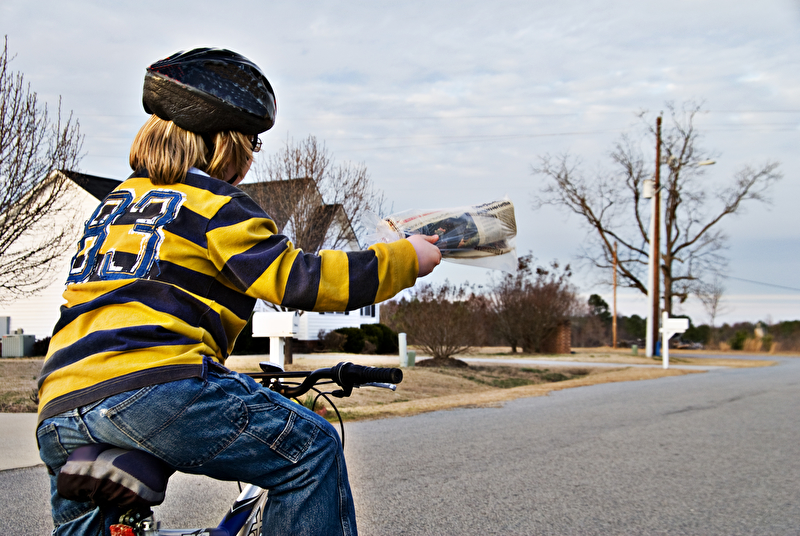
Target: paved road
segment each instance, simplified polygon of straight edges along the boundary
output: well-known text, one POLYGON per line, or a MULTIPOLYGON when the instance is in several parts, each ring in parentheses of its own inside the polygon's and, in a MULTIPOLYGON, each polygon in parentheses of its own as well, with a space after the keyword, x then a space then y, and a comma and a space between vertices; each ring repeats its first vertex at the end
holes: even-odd
MULTIPOLYGON (((362 534, 451 534, 455 535, 488 534, 800 534, 800 419, 796 410, 800 399, 800 359, 785 358, 775 367, 715 370, 700 374, 646 381, 610 384, 553 392, 549 396, 514 401, 497 408, 476 408, 437 412, 413 417, 348 424, 347 452, 362 534)), ((0 471, 0 534, 47 534, 46 486, 41 468, 0 471)), ((162 507, 162 519, 180 523, 185 504, 199 505, 210 524, 216 515, 207 513, 231 501, 236 486, 183 477, 171 484, 169 502, 162 507)))
POLYGON ((724 370, 650 381, 608 384, 556 392, 546 397, 518 400, 498 409, 466 409, 354 425, 348 446, 355 486, 359 493, 361 527, 369 534, 800 534, 800 420, 797 409, 800 398, 800 359, 784 359, 778 367, 724 370), (370 479, 369 471, 386 475, 386 479, 370 479))

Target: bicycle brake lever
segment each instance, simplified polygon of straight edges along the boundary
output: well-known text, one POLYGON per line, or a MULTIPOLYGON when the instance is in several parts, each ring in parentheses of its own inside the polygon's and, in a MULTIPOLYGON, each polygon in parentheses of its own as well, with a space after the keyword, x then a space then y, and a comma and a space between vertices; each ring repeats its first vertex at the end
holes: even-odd
POLYGON ((331 392, 331 396, 338 398, 342 398, 351 396, 353 387, 352 385, 342 386, 342 389, 331 392))
POLYGON ((356 387, 372 387, 388 389, 394 391, 398 388, 396 384, 384 383, 373 382, 355 386, 356 387))
POLYGON ((348 386, 347 389, 343 389, 331 392, 331 396, 342 398, 350 396, 353 388, 370 387, 382 388, 391 390, 396 392, 397 386, 396 384, 384 383, 373 382, 369 383, 361 384, 358 385, 348 386))

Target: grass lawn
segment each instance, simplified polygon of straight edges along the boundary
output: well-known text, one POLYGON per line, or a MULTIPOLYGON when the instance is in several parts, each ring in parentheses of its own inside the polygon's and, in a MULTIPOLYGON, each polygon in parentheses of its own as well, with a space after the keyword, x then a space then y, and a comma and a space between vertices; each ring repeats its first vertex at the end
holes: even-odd
MULTIPOLYGON (((403 369, 404 379, 396 391, 370 388, 355 389, 351 397, 334 401, 346 419, 357 419, 416 414, 422 412, 457 407, 496 404, 519 397, 538 396, 560 389, 608 382, 640 380, 691 373, 680 369, 634 368, 625 365, 645 363, 654 364, 653 360, 623 352, 592 349, 565 356, 538 356, 511 354, 518 357, 556 359, 562 361, 563 365, 510 365, 474 364, 464 368, 448 367, 416 367, 403 369), (574 361, 603 363, 620 362, 620 368, 596 367, 572 364, 574 361)), ((43 362, 42 358, 0 358, 0 412, 35 412, 36 381, 43 362)), ((295 364, 285 367, 289 370, 310 370, 334 365, 341 361, 351 361, 359 364, 383 367, 398 366, 398 356, 373 356, 342 354, 313 354, 295 356, 295 364)), ((726 366, 765 366, 775 363, 770 361, 748 361, 736 359, 695 359, 675 356, 671 361, 726 366)), ((232 356, 227 363, 228 367, 240 372, 259 371, 258 362, 268 360, 268 356, 232 356)), ((485 350, 479 352, 480 357, 511 357, 508 353, 492 353, 485 350)))

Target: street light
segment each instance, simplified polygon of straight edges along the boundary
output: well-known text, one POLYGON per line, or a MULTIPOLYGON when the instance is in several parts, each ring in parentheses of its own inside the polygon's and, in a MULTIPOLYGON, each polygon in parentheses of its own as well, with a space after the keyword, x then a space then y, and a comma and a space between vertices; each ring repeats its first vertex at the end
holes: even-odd
MULTIPOLYGON (((657 339, 658 323, 661 316, 659 299, 660 289, 660 251, 659 247, 660 237, 660 219, 661 199, 660 168, 662 163, 661 152, 661 128, 662 118, 658 116, 656 122, 656 162, 654 178, 643 181, 643 197, 652 199, 651 204, 650 248, 648 268, 648 279, 651 283, 648 287, 648 301, 650 313, 647 317, 646 332, 646 357, 652 357, 655 353, 655 347, 657 339)), ((694 164, 694 166, 704 166, 716 164, 715 160, 704 160, 694 164)), ((678 160, 677 156, 671 155, 666 162, 672 169, 678 160)))

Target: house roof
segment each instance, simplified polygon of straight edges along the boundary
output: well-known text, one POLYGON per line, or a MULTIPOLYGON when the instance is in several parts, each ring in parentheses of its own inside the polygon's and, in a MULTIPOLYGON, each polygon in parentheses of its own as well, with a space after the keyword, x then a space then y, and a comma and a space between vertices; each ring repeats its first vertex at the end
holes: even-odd
POLYGON ((81 173, 73 171, 61 170, 61 172, 82 188, 88 192, 97 199, 101 201, 123 181, 91 175, 81 173))
POLYGON ((316 186, 315 181, 309 177, 300 179, 241 183, 237 186, 246 193, 264 209, 275 223, 278 229, 282 229, 297 209, 297 205, 303 200, 309 201, 316 206, 324 206, 324 201, 316 186))
MULTIPOLYGON (((281 233, 293 215, 304 219, 303 236, 294 237, 305 251, 317 251, 322 247, 331 226, 335 224, 341 226, 348 242, 359 244, 351 224, 341 204, 326 204, 313 178, 301 178, 288 180, 266 181, 240 184, 239 188, 246 193, 267 212, 281 233)), ((295 233, 300 231, 296 228, 295 233)))
MULTIPOLYGON (((291 217, 296 213, 301 202, 310 203, 311 207, 304 207, 305 217, 311 225, 305 227, 307 236, 302 237, 304 248, 310 251, 316 251, 322 246, 330 226, 336 223, 343 226, 349 241, 358 244, 357 238, 341 204, 325 204, 314 180, 310 178, 249 183, 240 184, 239 188, 256 201, 275 222, 281 232, 291 217)), ((65 170, 61 172, 97 199, 101 201, 123 181, 65 170)))

